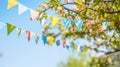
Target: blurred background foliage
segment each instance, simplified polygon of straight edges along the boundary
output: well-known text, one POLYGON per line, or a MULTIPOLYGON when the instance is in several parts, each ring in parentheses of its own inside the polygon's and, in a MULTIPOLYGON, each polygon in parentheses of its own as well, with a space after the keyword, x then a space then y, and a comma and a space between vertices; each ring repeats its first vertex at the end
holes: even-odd
POLYGON ((60 35, 62 36, 59 38, 66 40, 72 39, 70 43, 70 45, 72 48, 73 53, 77 54, 79 56, 75 57, 72 55, 68 58, 67 62, 64 62, 64 61, 59 64, 58 63, 58 67, 119 67, 120 65, 120 52, 119 54, 120 48, 120 0, 51 0, 48 2, 45 1, 43 4, 40 4, 41 9, 39 10, 38 10, 42 16, 37 19, 39 21, 42 23, 43 18, 47 20, 49 18, 48 15, 47 10, 51 10, 51 12, 55 12, 56 16, 73 20, 83 20, 84 22, 81 30, 78 30, 76 25, 73 22, 68 30, 66 30, 62 23, 58 23, 56 27, 59 32, 59 34, 57 34, 53 32, 48 32, 51 30, 56 29, 52 27, 51 24, 48 24, 44 26, 43 34, 45 34, 48 36, 52 36, 57 37, 60 35), (94 41, 92 45, 89 46, 85 45, 86 48, 93 51, 91 51, 87 52, 87 55, 85 51, 83 52, 78 52, 76 49, 78 48, 76 43, 74 42, 79 39, 86 39, 86 41, 90 42, 90 44, 92 39, 94 41), (93 52, 95 52, 99 54, 99 52, 103 52, 104 54, 105 55, 100 55, 94 56, 93 52), (108 22, 106 29, 103 25, 104 22, 108 22), (98 49, 101 47, 106 48, 101 51, 98 49))

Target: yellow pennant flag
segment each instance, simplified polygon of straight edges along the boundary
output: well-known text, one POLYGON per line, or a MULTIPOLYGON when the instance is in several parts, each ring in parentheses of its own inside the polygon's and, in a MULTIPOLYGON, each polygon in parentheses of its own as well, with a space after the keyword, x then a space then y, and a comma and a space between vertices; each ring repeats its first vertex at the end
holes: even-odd
POLYGON ((55 27, 58 22, 59 22, 60 18, 53 16, 50 17, 52 24, 52 26, 55 27))
POLYGON ((18 4, 17 0, 8 0, 8 5, 7 9, 9 9, 18 4))
POLYGON ((55 39, 54 37, 53 37, 48 37, 48 41, 50 45, 51 47, 53 43, 54 43, 55 39))
POLYGON ((84 48, 85 53, 86 52, 87 53, 89 49, 86 45, 84 48))

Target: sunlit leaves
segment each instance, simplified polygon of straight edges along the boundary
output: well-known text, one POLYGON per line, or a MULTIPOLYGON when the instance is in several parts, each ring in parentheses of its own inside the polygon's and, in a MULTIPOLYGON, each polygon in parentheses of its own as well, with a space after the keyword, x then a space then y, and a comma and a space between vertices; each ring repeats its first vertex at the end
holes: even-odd
MULTIPOLYGON (((120 0, 116 0, 112 1, 108 0, 94 0, 93 2, 90 0, 74 0, 74 2, 70 2, 67 0, 63 0, 66 2, 61 2, 61 0, 50 0, 49 2, 45 2, 42 6, 42 8, 45 8, 40 10, 43 11, 43 14, 39 20, 40 20, 41 23, 43 18, 48 19, 48 14, 47 16, 46 10, 50 10, 48 9, 55 11, 55 12, 60 18, 64 18, 72 20, 84 20, 84 22, 81 30, 78 30, 76 25, 73 23, 70 28, 66 30, 62 22, 60 22, 57 26, 61 34, 61 38, 66 40, 70 38, 74 39, 72 40, 83 39, 88 39, 88 41, 92 40, 93 39, 95 45, 98 47, 104 46, 106 49, 109 45, 113 50, 119 49, 120 47, 120 14, 120 0), (103 23, 109 21, 109 25, 104 29, 103 23), (105 42, 98 42, 97 39, 101 39, 105 42), (114 31, 113 34, 109 31, 114 31), (72 8, 71 6, 72 4, 72 8)), ((103 58, 93 60, 96 63, 98 63, 97 66, 92 66, 95 67, 106 67, 109 63, 112 64, 110 60, 110 58, 108 62, 108 59, 105 59, 105 57, 101 57, 103 58), (104 59, 106 60, 103 60, 104 59)), ((49 36, 55 36, 55 34, 47 31, 54 28, 49 28, 51 27, 50 24, 43 29, 48 32, 46 34, 49 36)), ((72 48, 72 50, 76 50, 77 48, 76 44, 73 40, 70 44, 72 48)), ((75 64, 80 61, 76 61, 75 59, 75 64)), ((71 65, 67 67, 71 67, 70 66, 72 67, 72 65, 68 64, 71 65)), ((98 52, 100 51, 96 50, 94 50, 98 52)), ((80 66, 83 67, 85 66, 80 66)), ((66 67, 68 66, 64 66, 66 67)), ((75 65, 74 67, 76 67, 75 65)))

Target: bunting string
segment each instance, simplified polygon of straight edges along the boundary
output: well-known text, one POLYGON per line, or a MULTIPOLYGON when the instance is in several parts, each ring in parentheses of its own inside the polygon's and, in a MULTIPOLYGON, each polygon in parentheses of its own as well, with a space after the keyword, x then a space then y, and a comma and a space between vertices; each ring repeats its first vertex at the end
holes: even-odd
MULTIPOLYGON (((13 32, 16 28, 18 35, 19 38, 23 32, 26 32, 26 36, 28 41, 28 43, 31 39, 33 35, 35 38, 35 43, 38 44, 40 37, 42 40, 44 45, 49 44, 51 47, 54 43, 58 46, 62 45, 62 47, 68 49, 68 51, 71 47, 71 45, 68 45, 70 44, 65 41, 67 40, 63 40, 55 39, 55 37, 51 37, 44 34, 40 35, 32 32, 28 30, 25 30, 21 28, 19 28, 11 24, 7 23, 0 22, 0 29, 4 27, 6 24, 7 30, 7 35, 9 36, 12 32, 12 30, 13 32)), ((31 20, 41 19, 42 18, 41 22, 43 25, 46 21, 47 16, 46 14, 42 14, 39 16, 40 13, 36 10, 30 8, 20 3, 16 0, 8 0, 7 10, 8 9, 10 9, 15 6, 18 5, 18 15, 20 15, 29 10, 30 10, 31 20), (44 15, 46 15, 44 19, 42 16, 44 15)), ((64 26, 67 30, 71 27, 72 23, 76 23, 74 24, 76 25, 78 30, 82 30, 81 29, 84 22, 83 20, 73 20, 65 18, 62 18, 54 16, 50 16, 50 20, 51 20, 52 27, 56 27, 56 25, 60 22, 62 22, 64 26)), ((84 46, 80 45, 82 46, 77 46, 80 51, 83 52, 83 51, 87 52, 89 51, 87 46, 84 46)), ((102 24, 104 28, 104 31, 107 27, 108 25, 109 27, 109 22, 106 22, 102 23, 102 24)))
MULTIPOLYGON (((26 32, 26 36, 28 40, 28 43, 30 41, 33 35, 34 35, 35 39, 35 41, 36 45, 39 41, 39 40, 41 36, 44 44, 44 45, 47 44, 51 44, 49 45, 52 46, 54 42, 57 46, 58 46, 62 45, 64 49, 65 48, 69 50, 71 47, 67 42, 66 44, 66 40, 64 40, 60 41, 59 39, 57 40, 56 41, 54 37, 47 37, 46 35, 42 35, 42 36, 38 34, 32 32, 28 30, 25 30, 21 28, 19 28, 11 24, 7 23, 0 22, 0 27, 2 27, 6 25, 7 29, 7 35, 9 36, 12 32, 12 31, 16 29, 18 34, 18 37, 20 37, 20 35, 24 32, 26 32), (49 43, 47 43, 47 42, 48 42, 49 43)), ((87 48, 83 49, 85 48, 82 46, 80 47, 83 47, 79 49, 82 51, 84 50, 87 51, 87 48)))

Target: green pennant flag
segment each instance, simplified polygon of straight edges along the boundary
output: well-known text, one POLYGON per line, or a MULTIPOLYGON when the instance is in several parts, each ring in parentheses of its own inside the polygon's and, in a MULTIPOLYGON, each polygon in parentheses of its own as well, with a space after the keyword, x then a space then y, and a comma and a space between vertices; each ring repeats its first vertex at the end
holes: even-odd
POLYGON ((18 39, 20 36, 23 32, 21 28, 17 28, 18 35, 18 39))
POLYGON ((35 39, 36 45, 38 43, 39 39, 39 35, 35 34, 35 39))
POLYGON ((7 23, 7 35, 11 35, 9 34, 17 27, 12 25, 8 23, 7 23))

